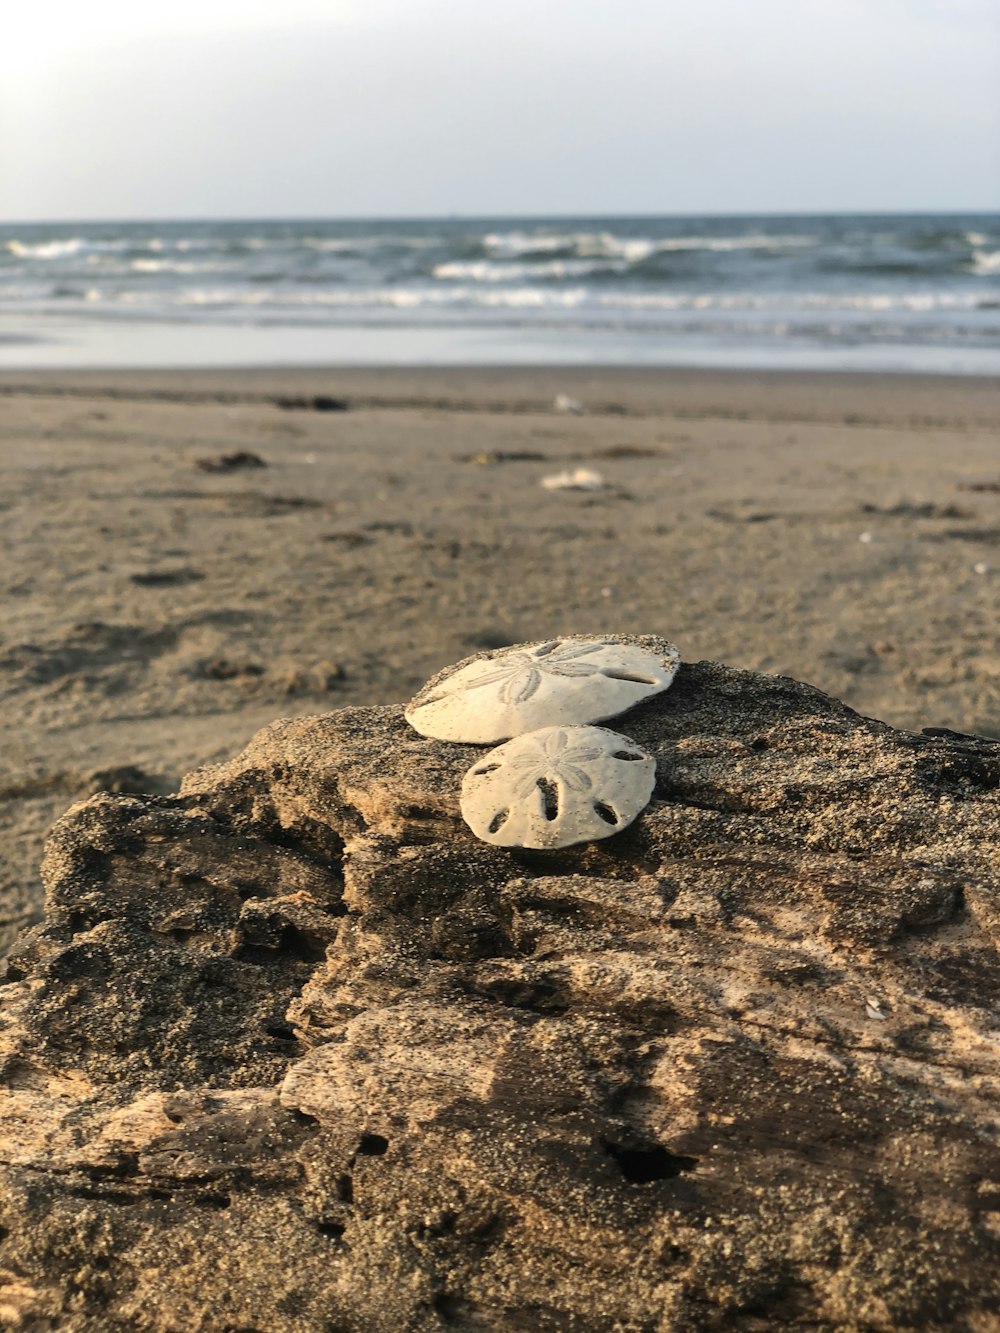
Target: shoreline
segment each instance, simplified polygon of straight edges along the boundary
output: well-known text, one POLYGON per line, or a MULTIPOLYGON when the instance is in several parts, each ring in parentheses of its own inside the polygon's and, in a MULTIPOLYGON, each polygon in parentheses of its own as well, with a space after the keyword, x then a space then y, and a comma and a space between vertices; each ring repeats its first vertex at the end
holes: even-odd
POLYGON ((221 373, 267 369, 292 372, 305 364, 327 369, 406 370, 417 365, 436 372, 470 368, 545 369, 556 374, 575 369, 709 371, 728 373, 784 373, 993 377, 998 373, 1000 357, 995 340, 974 337, 953 339, 830 338, 790 333, 779 338, 720 332, 616 326, 431 323, 417 325, 370 321, 356 324, 270 323, 217 323, 115 318, 91 321, 65 316, 7 317, 0 324, 0 372, 163 371, 187 373, 194 367, 214 366, 221 373))

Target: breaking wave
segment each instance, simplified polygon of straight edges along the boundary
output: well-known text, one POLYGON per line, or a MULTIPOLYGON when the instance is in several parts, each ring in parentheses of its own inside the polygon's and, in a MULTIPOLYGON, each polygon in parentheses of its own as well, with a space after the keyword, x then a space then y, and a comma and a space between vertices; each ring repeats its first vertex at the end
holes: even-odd
POLYGON ((608 231, 595 232, 535 233, 513 231, 506 233, 489 233, 483 239, 484 250, 494 255, 514 258, 538 254, 575 256, 584 259, 599 257, 622 259, 628 264, 640 263, 657 253, 691 250, 721 253, 745 250, 777 251, 813 247, 817 242, 816 238, 797 234, 786 235, 757 232, 731 236, 685 235, 661 238, 620 236, 608 231))
POLYGON ((991 251, 975 249, 971 258, 971 271, 977 275, 984 276, 1000 275, 1000 249, 991 251))

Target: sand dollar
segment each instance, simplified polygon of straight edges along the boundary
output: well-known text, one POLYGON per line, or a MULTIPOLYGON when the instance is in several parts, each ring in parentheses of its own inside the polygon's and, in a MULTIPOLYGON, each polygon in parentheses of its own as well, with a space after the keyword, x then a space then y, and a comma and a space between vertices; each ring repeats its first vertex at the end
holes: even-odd
POLYGON ((466 772, 461 793, 461 812, 467 824, 480 839, 495 845, 533 849, 553 849, 609 837, 627 827, 649 803, 655 781, 655 759, 626 737, 601 727, 550 726, 519 736, 485 754, 466 772))
POLYGON ((679 665, 679 652, 669 644, 664 655, 630 644, 595 638, 566 638, 512 647, 483 658, 473 658, 437 676, 416 695, 406 709, 406 719, 420 734, 437 739, 470 743, 492 743, 554 724, 586 724, 611 719, 670 686, 679 665))

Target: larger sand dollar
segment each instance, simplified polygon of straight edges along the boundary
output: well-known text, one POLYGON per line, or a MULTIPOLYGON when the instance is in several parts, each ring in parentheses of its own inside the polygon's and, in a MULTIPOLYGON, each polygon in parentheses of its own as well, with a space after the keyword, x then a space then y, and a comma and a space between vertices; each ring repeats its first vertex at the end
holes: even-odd
POLYGON ((484 841, 501 846, 531 849, 553 849, 609 837, 630 825, 650 801, 655 781, 655 760, 627 737, 603 728, 553 726, 522 735, 488 752, 467 771, 461 791, 461 814, 473 832, 484 841))
POLYGON ((491 743, 556 724, 582 725, 611 719, 669 687, 677 671, 680 653, 669 644, 664 655, 634 645, 591 638, 566 638, 516 646, 484 658, 473 659, 437 676, 412 699, 404 714, 411 725, 424 736, 455 742, 491 743))

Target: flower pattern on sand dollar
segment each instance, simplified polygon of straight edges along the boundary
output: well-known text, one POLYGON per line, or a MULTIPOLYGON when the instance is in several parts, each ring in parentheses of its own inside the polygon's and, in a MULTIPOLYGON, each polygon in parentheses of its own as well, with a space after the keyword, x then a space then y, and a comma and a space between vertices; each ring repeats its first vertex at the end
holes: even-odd
POLYGON ((533 753, 515 755, 509 762, 511 768, 520 771, 514 787, 517 795, 524 798, 536 785, 539 779, 560 780, 572 791, 581 793, 591 790, 593 783, 587 772, 580 766, 601 757, 601 750, 591 745, 570 743, 566 730, 554 730, 545 735, 533 753))
POLYGON ((603 642, 572 643, 562 644, 558 641, 550 641, 528 651, 518 651, 501 660, 493 670, 459 686, 459 690, 469 690, 503 682, 499 696, 504 704, 522 703, 532 697, 540 686, 543 674, 565 677, 577 677, 593 675, 602 670, 600 664, 582 660, 608 646, 603 642))

